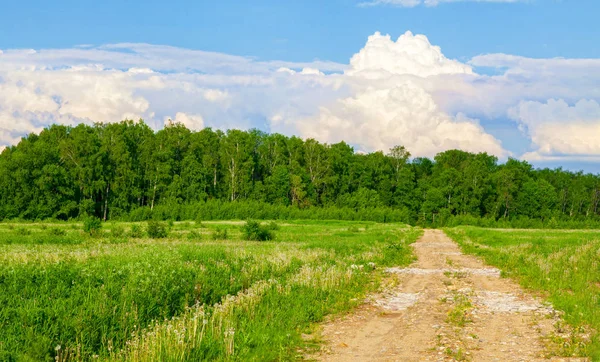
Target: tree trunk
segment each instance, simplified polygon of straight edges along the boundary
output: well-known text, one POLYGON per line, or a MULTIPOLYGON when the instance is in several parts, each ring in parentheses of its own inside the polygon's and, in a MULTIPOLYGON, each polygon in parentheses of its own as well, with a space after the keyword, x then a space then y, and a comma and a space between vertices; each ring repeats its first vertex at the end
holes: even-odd
POLYGON ((151 211, 152 211, 154 206, 156 193, 157 187, 157 174, 155 177, 155 181, 153 189, 153 194, 151 204, 151 211))
POLYGON ((107 220, 107 216, 108 200, 109 190, 110 184, 107 184, 105 199, 104 211, 103 220, 105 221, 107 220))

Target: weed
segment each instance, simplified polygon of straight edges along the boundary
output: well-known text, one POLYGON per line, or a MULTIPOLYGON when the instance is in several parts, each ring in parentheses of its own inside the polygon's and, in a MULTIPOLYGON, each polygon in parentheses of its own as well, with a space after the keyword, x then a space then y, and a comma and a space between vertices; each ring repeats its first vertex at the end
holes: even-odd
POLYGON ((242 228, 242 232, 244 240, 265 241, 272 240, 276 237, 269 226, 265 226, 259 223, 258 221, 248 220, 242 228))
POLYGON ((464 327, 468 323, 472 322, 470 315, 472 305, 469 298, 466 294, 458 292, 453 293, 453 308, 448 312, 447 317, 447 322, 456 326, 460 327, 464 327))
POLYGON ((214 230, 213 229, 212 238, 214 240, 227 240, 228 238, 228 232, 227 228, 218 228, 214 230))
POLYGON ((144 232, 141 226, 137 225, 138 224, 133 224, 131 227, 129 235, 132 238, 141 238, 144 236, 144 232))
POLYGON ((168 236, 168 231, 167 226, 163 223, 158 221, 150 220, 147 224, 146 232, 148 236, 149 237, 154 239, 165 238, 168 236))
POLYGON ((191 230, 191 231, 187 233, 187 239, 192 241, 194 240, 198 240, 202 239, 202 234, 195 230, 191 230))
POLYGON ((48 230, 48 234, 52 236, 64 236, 67 234, 65 230, 64 229, 56 228, 51 228, 48 230))
POLYGON ((125 229, 123 226, 119 225, 113 225, 111 228, 111 237, 116 238, 120 238, 124 236, 125 234, 125 229))
POLYGON ((85 233, 89 234, 91 236, 96 236, 99 234, 102 227, 102 222, 99 218, 91 217, 87 217, 84 221, 83 225, 83 229, 85 233))

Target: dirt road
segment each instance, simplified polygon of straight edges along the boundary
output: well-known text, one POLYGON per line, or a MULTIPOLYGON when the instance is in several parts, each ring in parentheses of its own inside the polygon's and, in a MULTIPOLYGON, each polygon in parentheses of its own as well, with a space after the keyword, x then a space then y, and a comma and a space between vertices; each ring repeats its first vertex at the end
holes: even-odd
POLYGON ((475 257, 462 254, 457 245, 440 230, 426 230, 423 237, 414 244, 418 260, 407 269, 392 268, 387 271, 393 273, 397 283, 386 294, 377 296, 350 315, 330 322, 323 326, 322 336, 327 343, 316 359, 323 361, 451 361, 455 360, 488 361, 513 361, 576 360, 551 357, 554 345, 548 337, 557 335, 560 331, 560 320, 554 311, 523 291, 517 284, 507 279, 500 278, 500 271, 485 265, 475 257))

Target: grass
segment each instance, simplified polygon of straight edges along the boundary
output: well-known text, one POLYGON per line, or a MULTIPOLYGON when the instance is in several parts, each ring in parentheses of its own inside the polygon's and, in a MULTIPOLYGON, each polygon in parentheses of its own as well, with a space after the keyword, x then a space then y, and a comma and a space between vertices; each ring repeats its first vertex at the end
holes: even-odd
POLYGON ((95 235, 84 232, 82 223, 0 223, 0 361, 57 361, 98 359, 119 361, 256 360, 292 360, 302 356, 312 342, 302 340, 302 335, 329 314, 348 310, 357 304, 365 293, 376 288, 380 266, 406 265, 414 259, 409 246, 422 232, 401 224, 295 221, 271 226, 277 241, 245 241, 242 232, 243 222, 178 222, 168 224, 168 238, 151 239, 144 234, 147 223, 105 223, 95 235), (214 240, 211 236, 227 230, 226 240, 214 240), (353 226, 359 231, 348 231, 353 226))
POLYGON ((600 284, 600 231, 544 230, 498 230, 469 227, 459 227, 444 230, 449 236, 459 243, 465 252, 481 256, 488 263, 501 269, 504 276, 516 279, 526 288, 536 291, 552 303, 556 309, 564 312, 564 318, 571 326, 571 331, 590 333, 589 342, 574 337, 574 333, 565 333, 564 350, 569 355, 582 355, 592 357, 593 360, 600 360, 600 284))

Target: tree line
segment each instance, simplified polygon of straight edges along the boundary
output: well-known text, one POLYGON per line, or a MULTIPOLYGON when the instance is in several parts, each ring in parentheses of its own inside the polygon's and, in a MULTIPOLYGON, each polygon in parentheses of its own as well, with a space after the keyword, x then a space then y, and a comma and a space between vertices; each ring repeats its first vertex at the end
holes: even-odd
POLYGON ((72 219, 91 215, 103 219, 153 218, 154 213, 169 217, 178 210, 186 210, 176 217, 190 218, 196 212, 203 217, 219 218, 218 213, 207 214, 206 208, 269 208, 278 214, 308 216, 312 214, 326 216, 322 210, 334 210, 352 213, 351 218, 368 218, 369 213, 385 219, 425 225, 446 223, 450 220, 475 218, 496 221, 535 220, 542 223, 570 220, 593 222, 600 220, 600 176, 556 169, 534 169, 528 162, 511 159, 501 165, 493 155, 452 150, 438 153, 433 160, 420 157, 411 159, 409 151, 399 145, 386 152, 357 153, 347 143, 325 144, 314 140, 267 133, 254 129, 249 131, 229 130, 225 132, 208 128, 194 133, 179 123, 170 123, 156 133, 142 121, 125 120, 119 123, 69 126, 53 125, 36 134, 25 136, 17 145, 8 147, 0 154, 0 219, 72 219))

